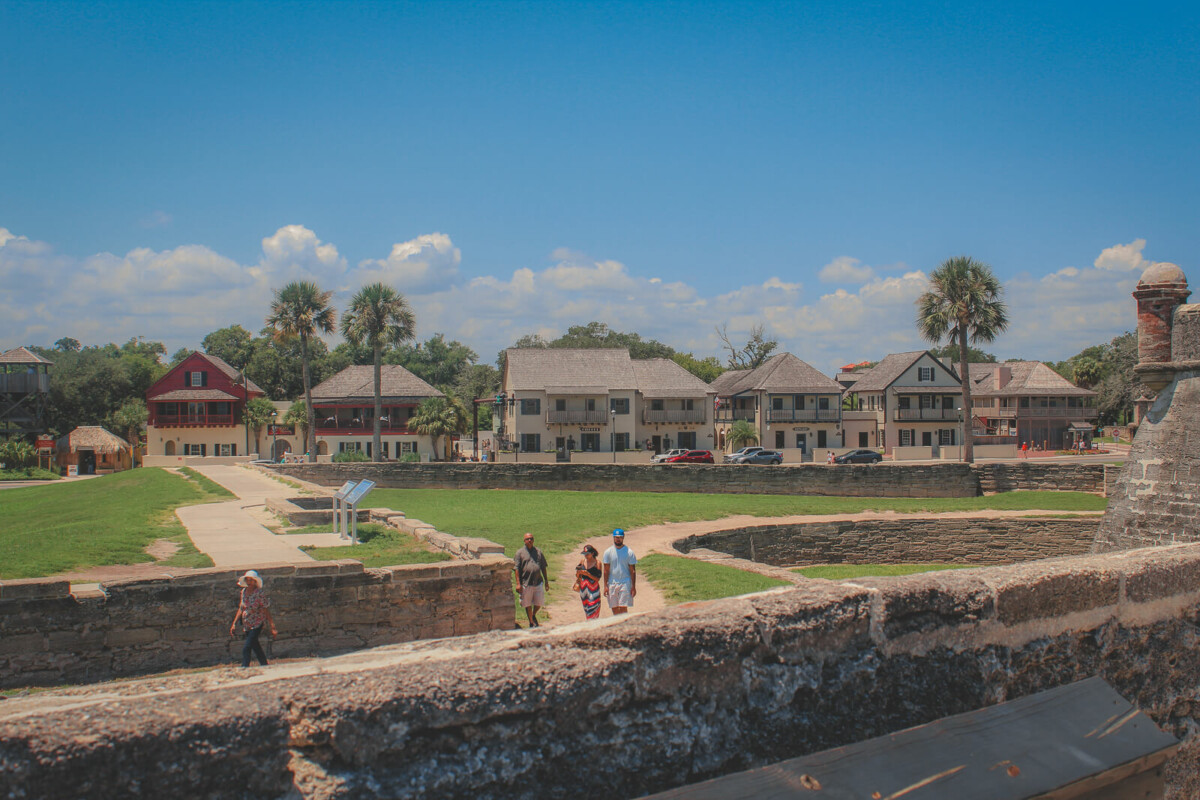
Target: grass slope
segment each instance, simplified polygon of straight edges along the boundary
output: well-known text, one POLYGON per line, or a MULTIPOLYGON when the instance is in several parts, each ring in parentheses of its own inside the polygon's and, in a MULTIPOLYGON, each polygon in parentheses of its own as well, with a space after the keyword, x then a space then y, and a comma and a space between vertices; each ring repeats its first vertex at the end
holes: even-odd
MULTIPOLYGON (((302 546, 303 550, 316 560, 334 560, 342 558, 351 558, 359 560, 367 567, 381 567, 405 564, 428 563, 448 560, 452 557, 447 553, 431 549, 411 535, 382 524, 370 523, 359 525, 357 529, 360 544, 340 547, 320 547, 302 546)), ((324 526, 326 532, 330 526, 324 526)))
POLYGON ((639 582, 643 575, 652 580, 655 588, 662 592, 668 603, 675 603, 714 599, 741 595, 787 585, 784 581, 724 565, 705 562, 680 556, 653 553, 638 559, 639 582))
POLYGON ((39 577, 97 566, 138 563, 154 560, 143 551, 152 542, 163 537, 180 545, 180 552, 164 563, 175 566, 212 566, 211 559, 197 551, 173 512, 177 507, 219 500, 198 483, 160 469, 141 468, 83 481, 5 490, 0 498, 4 510, 0 517, 0 579, 39 577))
POLYGON ((203 490, 215 498, 228 499, 236 497, 234 493, 200 473, 193 469, 185 466, 180 468, 178 471, 191 480, 199 484, 203 490))

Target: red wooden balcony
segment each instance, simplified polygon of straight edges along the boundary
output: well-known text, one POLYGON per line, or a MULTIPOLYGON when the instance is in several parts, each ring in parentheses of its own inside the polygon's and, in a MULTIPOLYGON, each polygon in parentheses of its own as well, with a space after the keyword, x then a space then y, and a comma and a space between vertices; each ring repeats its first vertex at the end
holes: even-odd
POLYGON ((155 414, 149 423, 155 427, 218 426, 225 426, 235 424, 234 414, 181 414, 177 415, 161 414, 155 414))

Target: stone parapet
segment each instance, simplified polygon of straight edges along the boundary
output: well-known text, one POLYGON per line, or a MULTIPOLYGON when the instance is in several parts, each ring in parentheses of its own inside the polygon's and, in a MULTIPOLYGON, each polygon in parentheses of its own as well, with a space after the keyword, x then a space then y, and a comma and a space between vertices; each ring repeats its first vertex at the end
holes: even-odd
POLYGON ((1105 490, 1105 475, 1107 464, 1046 462, 1034 459, 1008 462, 993 462, 972 464, 972 469, 978 477, 980 490, 984 494, 1014 491, 1075 491, 1102 494, 1105 490))
POLYGON ((743 527, 690 536, 675 543, 675 548, 687 554, 697 549, 718 551, 738 559, 785 567, 819 564, 865 564, 950 563, 976 565, 995 565, 1088 553, 1100 522, 1097 516, 1083 516, 1075 518, 1036 519, 1018 518, 929 518, 911 517, 883 520, 851 520, 743 527))
POLYGON ((234 796, 328 798, 526 798, 570 796, 582 785, 604 785, 606 794, 627 798, 846 744, 1098 675, 1185 744, 1166 766, 1169 799, 1200 797, 1200 670, 1193 621, 1200 612, 1200 545, 1175 547, 850 583, 808 581, 798 587, 682 607, 602 624, 580 624, 539 632, 494 633, 437 643, 416 643, 236 676, 225 671, 43 693, 0 703, 0 794, 49 798, 234 796))
POLYGON ((475 560, 366 569, 356 560, 204 569, 169 578, 111 581, 88 595, 71 596, 68 582, 56 579, 0 581, 0 687, 90 682, 172 669, 236 662, 240 659, 241 639, 228 635, 239 598, 236 578, 246 568, 255 568, 264 577, 280 636, 265 642, 269 656, 276 659, 327 655, 380 645, 511 628, 514 619, 509 559, 481 553, 475 560))

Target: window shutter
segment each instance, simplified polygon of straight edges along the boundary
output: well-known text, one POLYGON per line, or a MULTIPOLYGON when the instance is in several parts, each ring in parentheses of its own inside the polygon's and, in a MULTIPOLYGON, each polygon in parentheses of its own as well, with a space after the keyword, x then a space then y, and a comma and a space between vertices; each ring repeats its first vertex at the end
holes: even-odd
POLYGON ((207 372, 200 372, 200 386, 205 388, 208 384, 207 379, 207 372))

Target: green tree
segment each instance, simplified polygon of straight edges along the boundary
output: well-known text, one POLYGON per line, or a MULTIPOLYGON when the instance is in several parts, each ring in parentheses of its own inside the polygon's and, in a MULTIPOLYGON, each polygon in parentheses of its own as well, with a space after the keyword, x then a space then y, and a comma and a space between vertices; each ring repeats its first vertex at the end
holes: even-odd
POLYGON ((336 311, 330 306, 331 292, 322 290, 314 283, 306 281, 295 281, 276 291, 270 314, 266 321, 278 340, 298 339, 300 343, 303 386, 308 416, 305 436, 307 461, 315 461, 315 452, 308 445, 308 432, 315 430, 315 413, 312 403, 311 391, 312 387, 309 358, 309 342, 322 333, 332 333, 336 328, 336 311))
POLYGON ((419 433, 432 436, 435 453, 439 438, 446 437, 444 449, 445 459, 449 461, 449 435, 465 432, 467 424, 466 409, 458 398, 449 396, 428 398, 420 404, 409 421, 410 427, 419 433))
POLYGON ((465 402, 468 398, 478 410, 478 424, 480 430, 490 430, 492 426, 492 406, 491 402, 475 404, 473 400, 492 398, 500 391, 500 372, 488 364, 474 364, 464 369, 459 375, 453 392, 465 402))
MULTIPOLYGON (((990 342, 1008 326, 1007 308, 1002 299, 1002 286, 988 265, 966 256, 960 256, 946 260, 931 273, 929 287, 918 300, 917 327, 923 338, 936 345, 946 339, 957 340, 959 351, 959 369, 965 414, 971 411, 971 382, 968 378, 968 342, 990 342)), ((973 434, 970 423, 963 426, 963 450, 965 462, 973 462, 973 434)))
POLYGON ((374 388, 373 451, 375 461, 383 461, 381 444, 382 408, 381 390, 382 382, 381 372, 383 351, 386 346, 397 346, 414 338, 415 317, 403 295, 383 283, 375 283, 362 287, 352 298, 349 308, 342 317, 342 331, 347 340, 355 346, 368 345, 373 349, 374 388))
POLYGON ((1084 357, 1074 361, 1071 367, 1071 381, 1084 388, 1091 388, 1099 381, 1103 373, 1103 368, 1101 362, 1094 358, 1084 357))
POLYGON ((300 432, 305 451, 308 452, 310 448, 309 438, 309 421, 310 417, 307 404, 302 400, 295 400, 283 416, 283 424, 290 426, 300 432))
POLYGON ((172 368, 183 362, 193 351, 189 348, 184 347, 178 349, 172 356, 168 366, 172 368))
MULTIPOLYGON (((938 359, 953 364, 961 362, 958 343, 953 342, 939 348, 934 348, 929 351, 938 359)), ((997 363, 997 356, 968 346, 966 362, 971 363, 997 363)))
POLYGON ((703 359, 698 359, 691 353, 677 353, 671 357, 673 361, 701 380, 710 383, 726 370, 715 356, 710 356, 703 359))
POLYGON ((65 352, 78 352, 82 346, 78 340, 70 337, 64 337, 57 340, 53 346, 56 351, 65 352))
POLYGON ((759 436, 753 424, 747 420, 735 420, 729 431, 728 440, 734 450, 740 449, 750 444, 759 442, 759 436))
POLYGON ((148 410, 145 402, 142 398, 135 397, 127 400, 117 409, 112 413, 109 422, 113 429, 120 432, 129 443, 133 457, 133 466, 137 466, 136 457, 138 450, 141 432, 148 422, 148 410))
POLYGON ((459 374, 478 360, 478 355, 469 347, 458 341, 446 341, 443 334, 437 333, 424 343, 400 347, 388 355, 387 362, 400 364, 423 380, 435 386, 454 385, 457 381, 459 374))
POLYGON ((253 452, 261 454, 260 441, 262 430, 265 426, 271 423, 273 416, 277 413, 274 404, 264 397, 254 397, 247 402, 243 414, 243 422, 252 430, 254 446, 253 452))
POLYGON ((236 369, 245 370, 253 355, 253 344, 254 336, 247 330, 240 325, 233 325, 210 333, 203 338, 202 345, 205 353, 218 357, 236 369))

